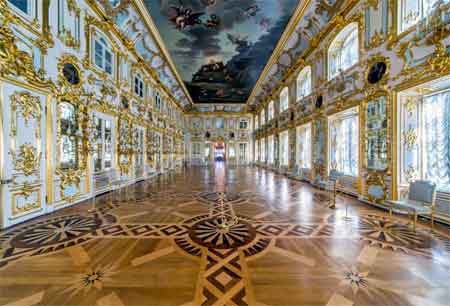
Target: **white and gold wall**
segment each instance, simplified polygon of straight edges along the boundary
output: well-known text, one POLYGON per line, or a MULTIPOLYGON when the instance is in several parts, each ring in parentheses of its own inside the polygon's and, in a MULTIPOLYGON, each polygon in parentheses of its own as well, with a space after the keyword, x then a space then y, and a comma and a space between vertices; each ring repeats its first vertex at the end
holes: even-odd
POLYGON ((164 47, 158 44, 158 37, 149 21, 148 12, 139 9, 140 1, 128 1, 126 6, 114 7, 108 2, 63 0, 24 1, 0 0, 0 221, 1 229, 61 208, 69 206, 116 187, 111 182, 118 179, 128 184, 180 167, 184 159, 184 109, 187 101, 170 86, 177 86, 175 73, 169 72, 171 62, 164 54, 164 47), (129 32, 125 26, 119 29, 117 22, 134 22, 135 32, 129 32), (145 52, 137 49, 152 44, 152 58, 148 58, 145 52), (145 44, 131 35, 145 36, 145 44), (161 78, 161 69, 173 77, 161 78))
MULTIPOLYGON (((188 112, 186 118, 187 136, 187 160, 190 165, 206 165, 214 163, 215 159, 215 152, 216 148, 220 147, 224 154, 224 158, 228 165, 247 165, 251 163, 253 158, 252 141, 252 119, 251 115, 243 111, 239 111, 245 106, 239 105, 232 105, 228 104, 223 106, 217 104, 213 105, 209 105, 212 109, 207 112, 195 111, 188 112)), ((208 105, 204 105, 203 108, 208 108, 208 105)))
MULTIPOLYGON (((255 164, 313 183, 327 177, 331 170, 344 171, 342 190, 370 203, 382 204, 385 199, 406 197, 409 181, 416 179, 431 179, 425 168, 425 142, 423 100, 431 95, 449 91, 450 59, 450 5, 448 1, 416 1, 417 5, 401 0, 376 0, 372 1, 340 0, 326 2, 319 0, 310 0, 301 4, 260 78, 248 102, 255 110, 253 114, 256 125, 254 132, 255 164), (343 135, 339 133, 345 125, 356 124, 356 144, 351 154, 356 158, 345 165, 336 162, 338 154, 344 154, 339 145, 343 135), (306 142, 304 130, 308 124, 311 128, 311 142, 308 147, 308 155, 301 152, 306 142), (280 140, 287 130, 289 135, 289 145, 282 145, 280 140), (310 84, 303 82, 304 71, 310 71, 310 84), (284 109, 283 92, 288 92, 288 107, 284 109), (355 44, 354 53, 346 51, 352 40, 355 44), (281 162, 283 154, 290 157, 287 166, 281 162), (307 163, 301 160, 305 156, 311 156, 307 163), (331 64, 340 61, 342 66, 331 64)), ((437 209, 442 220, 450 221, 450 193, 441 187, 438 192, 437 209)))

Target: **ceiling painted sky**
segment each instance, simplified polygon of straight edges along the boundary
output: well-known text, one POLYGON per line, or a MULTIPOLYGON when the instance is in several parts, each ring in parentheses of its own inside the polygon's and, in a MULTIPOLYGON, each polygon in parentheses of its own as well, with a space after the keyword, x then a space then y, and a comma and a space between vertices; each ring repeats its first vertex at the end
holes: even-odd
POLYGON ((298 0, 144 0, 147 7, 159 30, 161 35, 194 102, 199 103, 245 103, 298 4, 298 0))

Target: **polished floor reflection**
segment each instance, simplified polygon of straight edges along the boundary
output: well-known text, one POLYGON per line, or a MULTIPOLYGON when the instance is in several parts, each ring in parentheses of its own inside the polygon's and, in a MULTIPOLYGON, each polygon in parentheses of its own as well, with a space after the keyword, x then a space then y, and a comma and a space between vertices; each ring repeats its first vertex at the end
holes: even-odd
POLYGON ((338 196, 336 210, 327 209, 327 195, 302 182, 294 181, 267 171, 250 167, 228 168, 222 164, 212 168, 198 167, 160 177, 150 182, 141 182, 120 193, 107 194, 97 198, 94 212, 91 203, 80 204, 0 233, 0 305, 98 305, 102 306, 129 305, 314 305, 340 306, 361 305, 400 306, 447 305, 450 300, 450 243, 447 227, 440 226, 433 235, 427 226, 419 226, 416 233, 408 226, 406 219, 397 216, 392 219, 383 211, 361 203, 350 197, 338 196))

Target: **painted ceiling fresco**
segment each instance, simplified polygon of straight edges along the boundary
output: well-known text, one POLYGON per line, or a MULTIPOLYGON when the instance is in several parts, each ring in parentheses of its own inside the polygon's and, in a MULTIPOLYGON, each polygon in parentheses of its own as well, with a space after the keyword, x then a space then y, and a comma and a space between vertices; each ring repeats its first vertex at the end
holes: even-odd
POLYGON ((298 0, 143 0, 157 26, 159 31, 194 102, 199 103, 245 103, 281 36, 298 3, 298 0))

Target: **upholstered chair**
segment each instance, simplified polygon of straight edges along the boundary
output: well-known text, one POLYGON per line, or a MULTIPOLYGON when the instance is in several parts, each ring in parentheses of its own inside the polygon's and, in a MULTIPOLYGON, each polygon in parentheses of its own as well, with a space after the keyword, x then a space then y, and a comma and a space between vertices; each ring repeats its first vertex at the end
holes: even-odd
POLYGON ((413 227, 415 231, 417 220, 418 215, 429 215, 431 218, 431 227, 433 231, 434 225, 434 216, 436 193, 436 184, 428 181, 420 180, 411 183, 409 187, 408 198, 403 200, 395 201, 385 201, 389 206, 390 216, 392 216, 392 211, 395 209, 400 211, 404 211, 408 213, 408 215, 412 214, 413 218, 413 227))

